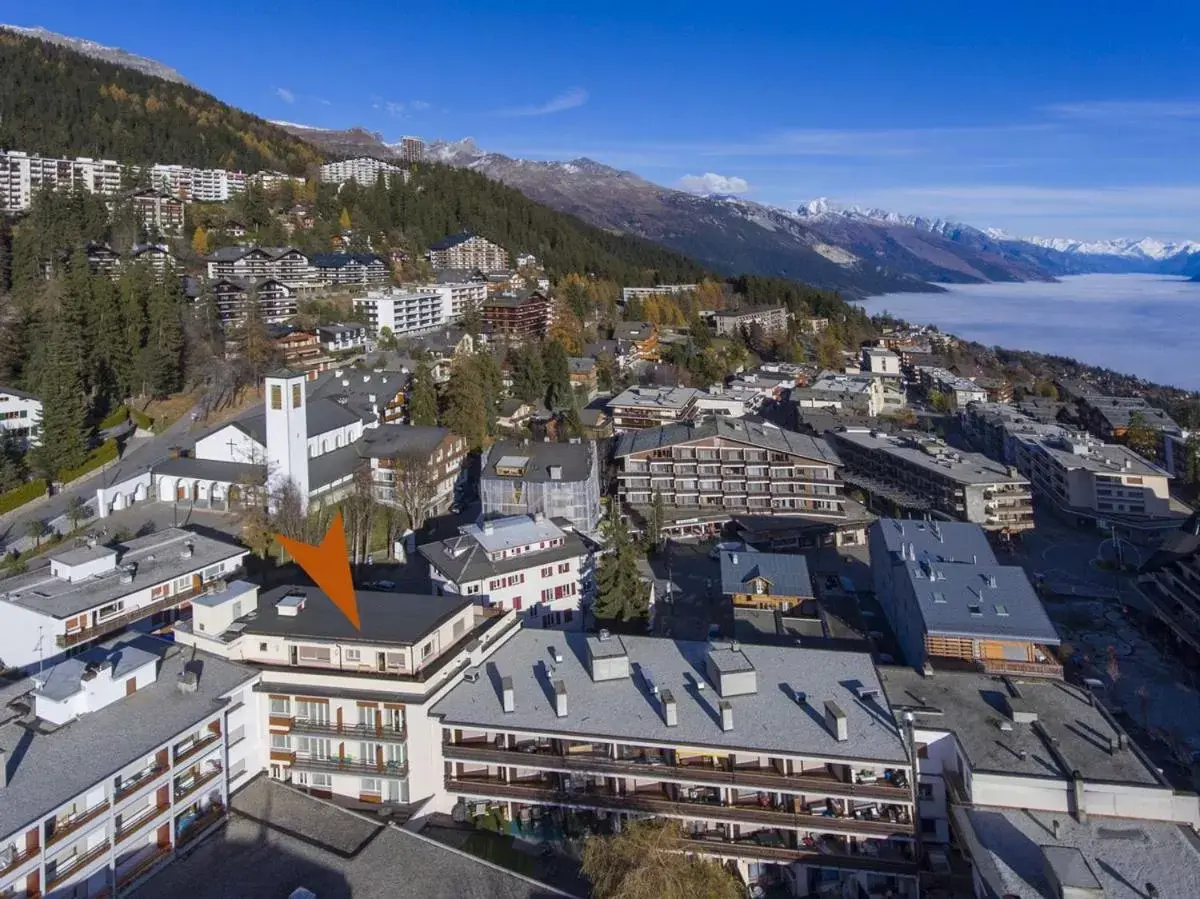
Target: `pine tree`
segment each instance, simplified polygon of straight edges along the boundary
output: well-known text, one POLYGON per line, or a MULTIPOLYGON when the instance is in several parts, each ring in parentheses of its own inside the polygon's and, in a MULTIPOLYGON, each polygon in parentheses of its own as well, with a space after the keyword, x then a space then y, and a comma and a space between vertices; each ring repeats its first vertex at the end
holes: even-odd
POLYGON ((146 385, 144 392, 157 396, 167 396, 179 390, 182 385, 183 357, 182 297, 179 278, 169 267, 152 289, 148 311, 147 343, 144 349, 142 370, 146 385))
POLYGON ((247 380, 256 386, 260 384, 265 373, 273 368, 277 361, 277 353, 275 345, 271 339, 256 295, 252 290, 246 301, 243 318, 235 330, 235 338, 239 348, 239 355, 246 370, 247 380))
POLYGON ((412 425, 425 426, 432 426, 437 424, 437 396, 429 366, 422 361, 417 367, 413 375, 409 400, 409 420, 412 425))
POLYGON ((77 467, 84 462, 88 454, 89 434, 87 427, 88 411, 77 368, 78 358, 68 322, 57 318, 49 334, 47 350, 47 367, 44 373, 39 394, 43 402, 43 409, 40 430, 40 445, 35 453, 35 463, 42 475, 49 479, 57 479, 60 470, 77 467))
POLYGON ((570 383, 568 355, 562 344, 557 341, 549 341, 546 346, 545 361, 546 403, 549 408, 556 411, 569 408, 572 403, 573 395, 570 383))
POLYGON ((472 450, 481 449, 488 435, 488 419, 483 387, 469 358, 455 361, 445 392, 445 406, 443 422, 451 431, 463 437, 472 450))
POLYGON ((637 564, 638 552, 625 524, 615 515, 609 526, 610 536, 608 551, 601 557, 596 576, 597 592, 594 608, 595 617, 602 621, 628 621, 647 618, 649 613, 649 587, 642 580, 637 564))
POLYGON ((528 343, 514 350, 511 357, 513 372, 513 396, 525 403, 533 404, 542 401, 546 389, 542 349, 539 344, 528 343))
POLYGON ((663 543, 663 528, 666 523, 666 517, 663 497, 660 489, 655 488, 648 526, 648 537, 650 546, 655 550, 663 543))

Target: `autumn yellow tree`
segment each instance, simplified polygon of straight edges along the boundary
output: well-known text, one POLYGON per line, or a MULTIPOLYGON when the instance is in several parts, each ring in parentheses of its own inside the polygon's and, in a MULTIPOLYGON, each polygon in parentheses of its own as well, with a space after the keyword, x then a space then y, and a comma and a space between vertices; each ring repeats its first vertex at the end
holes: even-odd
POLYGON ((208 234, 203 225, 196 227, 192 237, 191 244, 193 251, 199 256, 204 256, 208 254, 209 250, 208 234))
POLYGON ((351 229, 352 223, 348 210, 344 207, 341 211, 339 218, 339 227, 342 232, 347 231, 351 229))
POLYGON ((555 302, 548 337, 551 341, 558 341, 569 355, 577 355, 582 351, 583 339, 583 326, 568 302, 564 298, 555 302))
POLYGON ((694 293, 694 299, 697 309, 707 311, 725 309, 726 299, 724 285, 720 282, 711 278, 705 278, 697 284, 694 293))

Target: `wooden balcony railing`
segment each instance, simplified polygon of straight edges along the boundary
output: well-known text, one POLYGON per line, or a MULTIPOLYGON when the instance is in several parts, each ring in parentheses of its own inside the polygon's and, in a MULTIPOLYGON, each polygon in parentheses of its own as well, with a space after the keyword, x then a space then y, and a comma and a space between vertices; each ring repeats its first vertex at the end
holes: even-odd
POLYGON ((116 833, 116 843, 119 844, 128 838, 140 828, 170 809, 170 803, 159 803, 154 806, 149 807, 144 811, 128 821, 123 821, 116 833))
POLYGON ((742 858, 759 861, 788 863, 798 861, 829 868, 875 872, 883 874, 917 876, 918 866, 914 861, 852 853, 841 854, 812 848, 795 849, 787 847, 761 845, 753 840, 734 841, 711 839, 691 839, 681 841, 681 848, 703 855, 713 855, 721 857, 742 858))
POLYGON ((216 769, 203 774, 195 778, 185 786, 176 785, 175 790, 175 801, 178 802, 183 800, 192 795, 202 787, 216 779, 222 774, 222 769, 218 766, 216 769))
POLYGON ((499 765, 565 772, 574 771, 632 777, 644 779, 688 782, 769 791, 905 803, 911 803, 911 793, 907 788, 878 784, 853 784, 839 781, 831 776, 809 775, 785 775, 765 769, 757 770, 734 769, 730 770, 698 765, 684 765, 551 753, 496 749, 484 746, 457 744, 444 744, 443 753, 447 761, 475 761, 499 765))
POLYGON ((151 768, 141 772, 126 781, 115 790, 114 801, 118 802, 122 801, 153 782, 163 775, 169 769, 168 765, 156 765, 151 768))
POLYGON ((15 852, 7 863, 0 865, 0 877, 3 877, 23 864, 41 852, 41 846, 19 852, 15 852))
POLYGON ((169 845, 157 847, 154 851, 125 871, 118 874, 117 879, 118 890, 124 888, 139 877, 171 854, 173 848, 169 845))
POLYGON ((82 869, 93 861, 104 856, 110 848, 109 840, 105 841, 88 851, 71 857, 65 864, 55 866, 55 873, 47 878, 47 891, 51 890, 62 883, 70 876, 82 869))
POLYGON ((837 833, 885 838, 893 836, 910 836, 915 830, 911 817, 907 823, 864 820, 854 818, 804 814, 754 807, 743 807, 701 802, 681 802, 634 793, 624 794, 564 790, 551 785, 544 786, 513 783, 490 779, 448 778, 444 782, 450 791, 486 798, 508 799, 538 803, 670 816, 687 820, 707 819, 722 822, 740 822, 820 833, 837 833))
POLYGON ((221 740, 221 733, 210 733, 202 739, 191 744, 187 749, 182 752, 176 751, 175 760, 176 765, 181 764, 201 753, 221 740))
POLYGON ((105 800, 88 810, 69 819, 65 822, 56 826, 53 832, 45 838, 46 847, 49 847, 58 843, 107 811, 110 805, 109 801, 105 800))
POLYGON ((372 739, 390 742, 405 742, 407 738, 406 729, 402 727, 397 729, 380 725, 356 724, 341 724, 326 722, 316 722, 299 719, 292 719, 291 732, 330 736, 345 736, 357 739, 372 739))
POLYGON ((201 815, 192 820, 177 836, 177 846, 183 845, 200 836, 207 830, 209 826, 225 817, 226 813, 225 807, 219 803, 215 803, 201 815))
POLYGON ((204 586, 199 589, 190 589, 181 593, 173 594, 162 599, 101 621, 90 627, 64 634, 57 635, 56 643, 59 648, 66 648, 95 639, 122 629, 127 626, 147 618, 161 611, 165 611, 204 593, 204 586))

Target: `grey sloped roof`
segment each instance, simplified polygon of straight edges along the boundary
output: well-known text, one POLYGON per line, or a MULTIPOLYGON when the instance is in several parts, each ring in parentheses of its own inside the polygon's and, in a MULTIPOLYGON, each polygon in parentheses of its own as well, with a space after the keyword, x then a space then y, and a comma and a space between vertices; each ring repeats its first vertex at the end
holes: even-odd
POLYGON ((1023 569, 1018 566, 962 563, 941 565, 909 562, 905 565, 928 633, 989 639, 1029 641, 1056 646, 1060 638, 1023 569), (929 570, 935 571, 935 581, 928 577, 929 570), (994 578, 995 588, 989 585, 994 578))
POLYGON ((562 466, 561 482, 574 482, 586 480, 590 475, 593 450, 593 442, 581 443, 538 442, 500 441, 487 450, 482 465, 481 478, 488 480, 539 482, 550 482, 550 466, 562 466), (525 457, 528 461, 524 475, 518 478, 496 475, 496 466, 504 457, 525 457))
POLYGON ((308 459, 309 475, 309 490, 314 491, 339 481, 355 472, 364 460, 359 442, 355 442, 315 457, 308 459))
POLYGON ((898 555, 903 545, 911 544, 918 560, 931 558, 939 562, 970 562, 974 560, 986 564, 996 564, 996 558, 985 533, 979 525, 961 522, 929 522, 918 520, 881 518, 871 526, 873 531, 881 537, 888 551, 898 555))
MULTIPOLYGON (((723 732, 717 705, 723 699, 706 677, 709 643, 643 636, 612 637, 625 647, 630 663, 630 678, 593 682, 588 669, 588 634, 524 628, 495 651, 486 662, 487 672, 474 683, 463 681, 432 707, 429 715, 443 719, 443 724, 588 737, 619 738, 636 742, 768 752, 777 755, 906 763, 905 744, 886 701, 872 660, 868 653, 742 644, 739 651, 757 672, 757 692, 725 699, 732 707, 733 730, 723 732), (650 691, 642 672, 651 672, 654 684, 671 692, 677 703, 677 726, 664 724, 659 698, 650 691), (839 743, 824 722, 824 702, 834 700, 846 716, 849 739, 839 743), (547 680, 550 663, 554 665, 552 678, 565 684, 570 714, 558 718, 547 680), (516 711, 504 713, 498 686, 499 678, 512 677, 516 711), (863 687, 876 690, 876 699, 859 698, 863 687), (805 706, 795 700, 796 691, 806 693, 805 706), (552 648, 563 657, 556 663, 552 648)), ((727 647, 717 647, 714 652, 731 653, 727 647)))
POLYGON ((411 453, 433 453, 451 432, 446 428, 434 426, 417 426, 405 424, 386 424, 363 431, 363 455, 372 458, 382 458, 411 453))
MULTIPOLYGON (((563 534, 564 545, 495 561, 489 559, 479 541, 470 536, 461 534, 444 540, 420 546, 419 550, 429 563, 457 585, 467 583, 585 556, 590 552, 590 548, 576 532, 567 532, 563 534)), ((538 597, 530 597, 531 605, 538 597)))
POLYGON ((720 563, 722 594, 751 593, 747 586, 753 579, 762 578, 770 583, 769 595, 813 597, 813 588, 805 557, 797 554, 765 553, 744 550, 736 552, 721 552, 720 563))
MULTIPOLYGON (((359 416, 335 401, 327 398, 308 399, 306 411, 307 437, 311 438, 362 420, 359 416)), ((266 445, 266 420, 265 411, 258 411, 233 420, 229 423, 238 428, 264 446, 266 445)))
MULTIPOLYGON (((127 766, 189 730, 215 712, 225 702, 219 698, 255 677, 255 672, 247 667, 151 637, 127 635, 101 645, 119 652, 126 646, 161 658, 156 681, 102 709, 84 715, 48 734, 29 730, 13 719, 0 726, 0 745, 8 750, 8 782, 0 802, 0 837, 16 833, 89 788, 105 782, 127 766), (199 687, 195 693, 181 693, 175 684, 190 660, 200 662, 199 687)), ((30 678, 0 690, 0 698, 5 705, 35 687, 30 678)))
POLYGON ((834 451, 822 440, 800 433, 740 419, 719 417, 702 423, 687 422, 646 429, 622 435, 613 454, 617 457, 713 437, 719 437, 751 446, 790 454, 817 461, 840 466, 841 462, 834 451))
POLYGON ((261 482, 265 479, 266 470, 265 466, 242 463, 198 459, 190 457, 181 457, 164 461, 154 466, 155 473, 165 475, 215 481, 224 483, 261 482))

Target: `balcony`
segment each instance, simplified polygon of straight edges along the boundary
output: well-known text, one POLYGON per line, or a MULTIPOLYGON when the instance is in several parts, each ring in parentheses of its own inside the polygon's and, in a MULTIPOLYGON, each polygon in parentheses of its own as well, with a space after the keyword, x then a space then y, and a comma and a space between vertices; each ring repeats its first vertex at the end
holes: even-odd
POLYGON ((118 845, 129 838, 142 827, 159 817, 170 809, 170 803, 159 802, 147 808, 133 818, 127 821, 123 821, 117 830, 115 839, 118 845))
POLYGON ((914 830, 913 822, 891 822, 799 813, 753 806, 726 805, 713 802, 681 802, 642 793, 615 794, 606 792, 562 789, 552 784, 531 784, 507 782, 491 778, 447 778, 444 783, 449 791, 485 798, 609 810, 617 812, 643 813, 689 820, 705 819, 723 822, 739 822, 771 827, 859 836, 889 837, 895 835, 909 836, 914 830))
POLYGON ((109 809, 110 805, 109 801, 105 800, 85 812, 72 816, 65 823, 55 825, 53 832, 45 837, 45 843, 47 848, 61 842, 68 836, 99 817, 109 809))
POLYGON ((28 861, 38 855, 41 851, 41 846, 18 852, 14 852, 10 859, 7 863, 0 865, 0 878, 2 878, 28 861))
POLYGON ((47 874, 47 892, 60 885, 67 879, 84 868, 92 862, 106 855, 110 847, 110 841, 107 840, 86 852, 72 856, 64 864, 55 866, 53 875, 47 874))
POLYGON ((175 785, 175 801, 180 802, 193 795, 201 788, 217 779, 223 773, 223 769, 219 764, 208 771, 201 773, 195 771, 190 772, 181 779, 183 783, 177 778, 175 785))
POLYGON ((293 719, 291 733, 327 736, 350 737, 356 739, 379 740, 387 742, 405 742, 407 738, 406 729, 402 727, 397 729, 380 725, 360 724, 341 724, 293 719))
POLYGON ((151 784, 167 771, 169 766, 165 764, 157 764, 152 767, 136 774, 117 787, 114 796, 114 802, 119 803, 135 794, 139 790, 151 784))
POLYGON ((172 848, 169 844, 164 846, 155 846, 153 850, 124 870, 119 870, 117 876, 117 884, 118 890, 123 889, 139 877, 143 875, 160 862, 171 855, 172 848))
POLYGON ((597 756, 564 756, 556 753, 498 749, 478 745, 444 744, 443 753, 446 761, 471 761, 568 773, 579 772, 780 792, 905 803, 912 802, 908 788, 877 784, 853 784, 840 781, 827 774, 784 775, 768 769, 747 770, 743 769, 728 770, 714 767, 616 759, 597 756))
POLYGON ((129 625, 150 617, 158 612, 165 611, 204 593, 205 587, 174 594, 162 599, 98 622, 94 626, 69 633, 56 635, 56 643, 59 649, 67 648, 99 638, 122 629, 129 625))
POLYGON ((177 832, 176 845, 180 847, 204 834, 211 825, 224 818, 226 814, 225 807, 220 803, 213 803, 207 810, 189 820, 181 826, 177 826, 177 832))
POLYGON ((1048 661, 1042 662, 1035 662, 1001 659, 982 659, 978 660, 979 667, 986 673, 992 675, 1027 676, 1049 678, 1062 680, 1064 675, 1062 665, 1052 660, 1049 654, 1045 653, 1048 661))
POLYGON ((304 758, 296 756, 292 763, 294 768, 302 770, 360 775, 372 775, 396 777, 407 777, 407 764, 400 762, 386 761, 382 763, 360 759, 331 757, 327 758, 304 758))
POLYGON ((218 732, 211 732, 202 739, 193 742, 189 747, 181 752, 176 749, 175 762, 177 766, 195 757, 220 741, 222 735, 218 732))
POLYGON ((916 876, 919 868, 915 862, 902 857, 890 858, 843 851, 829 851, 838 848, 825 843, 796 849, 785 847, 764 845, 752 838, 735 842, 717 838, 700 838, 681 841, 683 848, 703 855, 745 859, 750 861, 788 863, 797 861, 821 867, 874 872, 882 874, 916 876))

